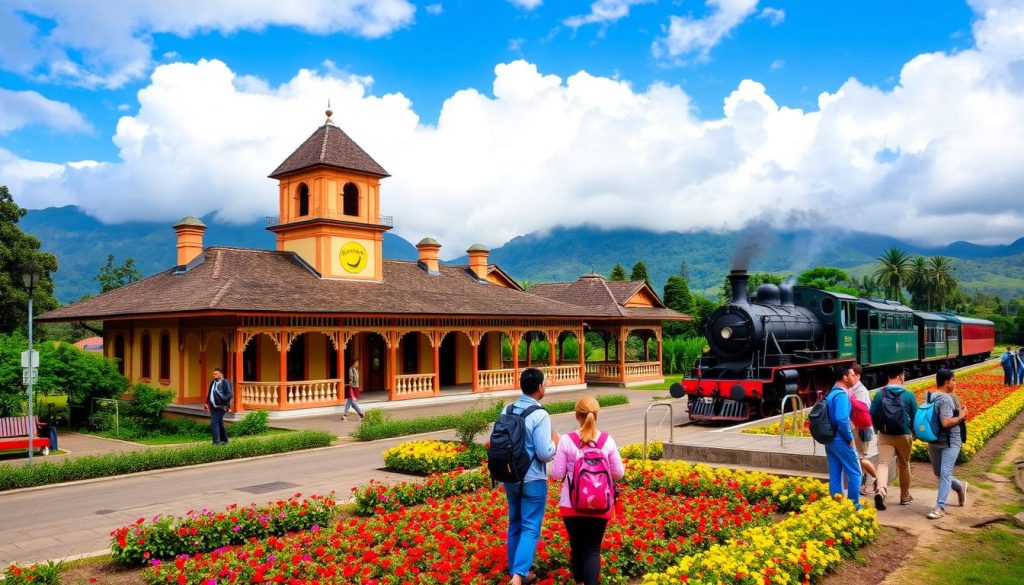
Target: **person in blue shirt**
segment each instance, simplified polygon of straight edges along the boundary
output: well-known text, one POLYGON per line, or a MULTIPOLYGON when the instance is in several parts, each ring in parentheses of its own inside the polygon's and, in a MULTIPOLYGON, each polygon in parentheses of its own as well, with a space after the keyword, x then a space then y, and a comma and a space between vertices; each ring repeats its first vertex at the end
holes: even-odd
POLYGON ((1024 384, 1024 346, 1018 350, 1017 355, 1017 384, 1024 384))
MULTIPOLYGON (((533 582, 537 577, 530 572, 539 536, 546 505, 548 487, 546 463, 554 458, 559 436, 552 428, 549 414, 544 409, 537 409, 525 418, 525 448, 533 461, 522 483, 504 483, 508 506, 509 520, 507 538, 507 551, 511 585, 521 585, 533 582)), ((519 375, 522 394, 513 404, 513 413, 518 414, 539 403, 545 394, 544 373, 535 368, 527 368, 519 375)))
POLYGON ((1013 385, 1015 357, 1008 346, 1004 353, 1000 358, 1000 362, 1004 372, 1004 385, 1007 386, 1013 385))
POLYGON ((847 363, 835 366, 836 384, 824 398, 827 402, 828 415, 836 430, 834 439, 825 446, 829 472, 829 487, 831 495, 843 494, 843 474, 847 475, 847 497, 860 509, 859 493, 862 477, 860 462, 855 448, 850 417, 852 407, 847 391, 853 388, 856 383, 856 374, 851 364, 847 363))

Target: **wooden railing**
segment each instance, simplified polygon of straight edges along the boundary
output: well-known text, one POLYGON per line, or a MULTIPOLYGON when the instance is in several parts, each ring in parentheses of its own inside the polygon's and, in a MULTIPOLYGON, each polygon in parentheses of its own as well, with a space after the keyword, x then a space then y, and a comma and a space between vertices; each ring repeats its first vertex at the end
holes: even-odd
POLYGON ((657 378, 662 376, 661 363, 656 361, 651 361, 647 362, 626 362, 626 380, 652 378, 657 378))
POLYGON ((544 373, 547 378, 547 385, 552 386, 571 384, 575 384, 580 382, 580 366, 577 364, 567 365, 563 365, 538 367, 544 373))
POLYGON ((242 401, 243 407, 275 410, 337 405, 344 401, 343 390, 343 382, 339 379, 325 379, 323 380, 295 381, 285 383, 285 397, 284 404, 281 403, 281 382, 274 381, 262 382, 245 382, 241 383, 242 401))
POLYGON ((433 380, 434 382, 434 373, 428 373, 426 374, 418 374, 400 375, 396 376, 396 385, 394 398, 399 399, 428 396, 433 395, 434 391, 433 380))
POLYGON ((661 363, 657 361, 648 361, 644 362, 626 362, 624 372, 618 362, 595 362, 586 364, 586 375, 595 381, 609 381, 628 382, 637 380, 654 379, 662 377, 661 363))
POLYGON ((497 390, 513 389, 518 387, 514 369, 509 368, 493 370, 479 370, 477 373, 477 392, 483 392, 497 390))

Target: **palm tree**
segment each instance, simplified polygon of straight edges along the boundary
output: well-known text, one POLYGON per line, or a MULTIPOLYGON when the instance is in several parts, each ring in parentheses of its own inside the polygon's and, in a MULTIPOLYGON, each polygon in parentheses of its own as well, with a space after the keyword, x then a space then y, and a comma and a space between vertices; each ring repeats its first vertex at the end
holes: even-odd
POLYGON ((860 281, 855 283, 856 288, 861 292, 861 296, 866 297, 874 297, 880 288, 878 281, 873 277, 869 275, 864 275, 860 281))
POLYGON ((958 279, 954 273, 955 269, 950 258, 942 256, 933 256, 928 259, 928 266, 930 287, 934 292, 935 305, 931 308, 943 310, 947 304, 955 299, 959 284, 958 279))
POLYGON ((930 310, 932 305, 933 291, 930 285, 930 276, 927 262, 925 258, 921 256, 915 256, 910 264, 910 277, 906 287, 911 296, 911 301, 914 308, 925 310, 930 310))
POLYGON ((900 301, 904 301, 903 290, 904 286, 909 282, 911 275, 911 258, 905 251, 893 246, 877 259, 880 264, 874 275, 880 285, 889 297, 900 301))

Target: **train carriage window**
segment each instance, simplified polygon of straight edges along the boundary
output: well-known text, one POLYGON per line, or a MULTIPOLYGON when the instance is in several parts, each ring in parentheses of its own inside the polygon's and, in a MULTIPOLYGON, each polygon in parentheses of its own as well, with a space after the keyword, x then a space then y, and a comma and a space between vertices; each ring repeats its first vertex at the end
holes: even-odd
POLYGON ((869 322, 869 329, 875 330, 879 330, 881 328, 880 321, 880 316, 876 313, 871 313, 869 317, 870 321, 869 322))
POLYGON ((859 310, 857 316, 857 324, 858 328, 863 329, 869 329, 869 323, 868 312, 865 310, 859 310))

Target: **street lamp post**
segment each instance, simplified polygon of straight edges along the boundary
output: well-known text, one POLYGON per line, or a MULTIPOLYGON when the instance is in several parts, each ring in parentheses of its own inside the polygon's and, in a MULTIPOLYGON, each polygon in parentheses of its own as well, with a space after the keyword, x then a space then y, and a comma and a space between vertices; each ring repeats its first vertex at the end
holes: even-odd
POLYGON ((39 272, 34 263, 28 266, 23 276, 23 282, 28 291, 28 353, 29 357, 28 366, 28 423, 29 427, 28 434, 28 465, 32 464, 34 451, 33 440, 35 432, 33 421, 33 384, 34 380, 32 375, 34 367, 33 357, 33 293, 39 279, 39 272))

